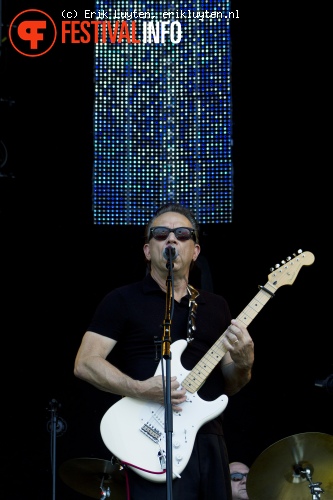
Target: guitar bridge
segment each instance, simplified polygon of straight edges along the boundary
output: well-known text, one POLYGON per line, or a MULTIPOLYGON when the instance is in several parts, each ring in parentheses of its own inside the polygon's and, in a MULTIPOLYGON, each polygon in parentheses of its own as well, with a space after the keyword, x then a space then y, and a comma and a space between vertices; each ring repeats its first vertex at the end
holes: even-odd
POLYGON ((156 443, 158 443, 160 438, 161 438, 162 433, 156 428, 151 426, 148 424, 144 424, 141 428, 140 430, 149 438, 156 443))

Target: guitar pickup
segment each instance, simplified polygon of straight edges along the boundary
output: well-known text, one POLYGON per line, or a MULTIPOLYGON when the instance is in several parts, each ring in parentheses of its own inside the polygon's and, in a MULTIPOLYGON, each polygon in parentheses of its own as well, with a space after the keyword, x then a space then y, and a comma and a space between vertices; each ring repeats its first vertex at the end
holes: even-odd
POLYGON ((162 433, 156 428, 149 426, 151 425, 145 424, 139 429, 148 437, 153 441, 156 443, 158 443, 161 437, 162 433))

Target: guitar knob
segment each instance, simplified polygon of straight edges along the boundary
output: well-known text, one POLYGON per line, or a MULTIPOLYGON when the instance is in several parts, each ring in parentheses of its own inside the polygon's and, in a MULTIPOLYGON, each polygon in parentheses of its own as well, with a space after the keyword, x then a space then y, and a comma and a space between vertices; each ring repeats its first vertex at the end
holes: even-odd
POLYGON ((177 449, 178 448, 180 447, 180 442, 178 441, 174 441, 173 443, 173 447, 177 449))
POLYGON ((178 453, 175 457, 175 458, 177 461, 178 463, 184 458, 179 454, 178 453))

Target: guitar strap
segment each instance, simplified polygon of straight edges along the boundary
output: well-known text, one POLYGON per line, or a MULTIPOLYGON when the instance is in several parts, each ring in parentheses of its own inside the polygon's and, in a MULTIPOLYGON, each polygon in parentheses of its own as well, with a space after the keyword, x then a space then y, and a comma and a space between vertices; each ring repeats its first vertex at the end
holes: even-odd
POLYGON ((195 288, 188 284, 187 288, 189 295, 189 311, 188 320, 187 337, 187 341, 188 343, 192 341, 193 340, 193 336, 192 335, 195 331, 196 330, 196 326, 195 322, 197 309, 198 306, 196 302, 196 298, 199 296, 199 292, 195 288))

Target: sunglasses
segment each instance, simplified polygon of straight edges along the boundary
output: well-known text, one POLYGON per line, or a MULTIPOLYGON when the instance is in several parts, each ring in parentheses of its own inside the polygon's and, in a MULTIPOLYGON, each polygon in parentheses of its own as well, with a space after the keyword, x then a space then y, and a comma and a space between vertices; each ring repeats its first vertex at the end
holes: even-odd
POLYGON ((160 226, 156 227, 151 227, 149 231, 149 241, 152 237, 158 241, 162 241, 166 240, 171 232, 174 233, 175 237, 180 241, 185 241, 192 238, 196 242, 195 232, 196 231, 192 228, 185 227, 171 228, 160 226))
POLYGON ((232 481, 238 482, 241 481, 245 476, 247 479, 248 473, 244 473, 234 472, 236 473, 231 473, 230 476, 232 481))

